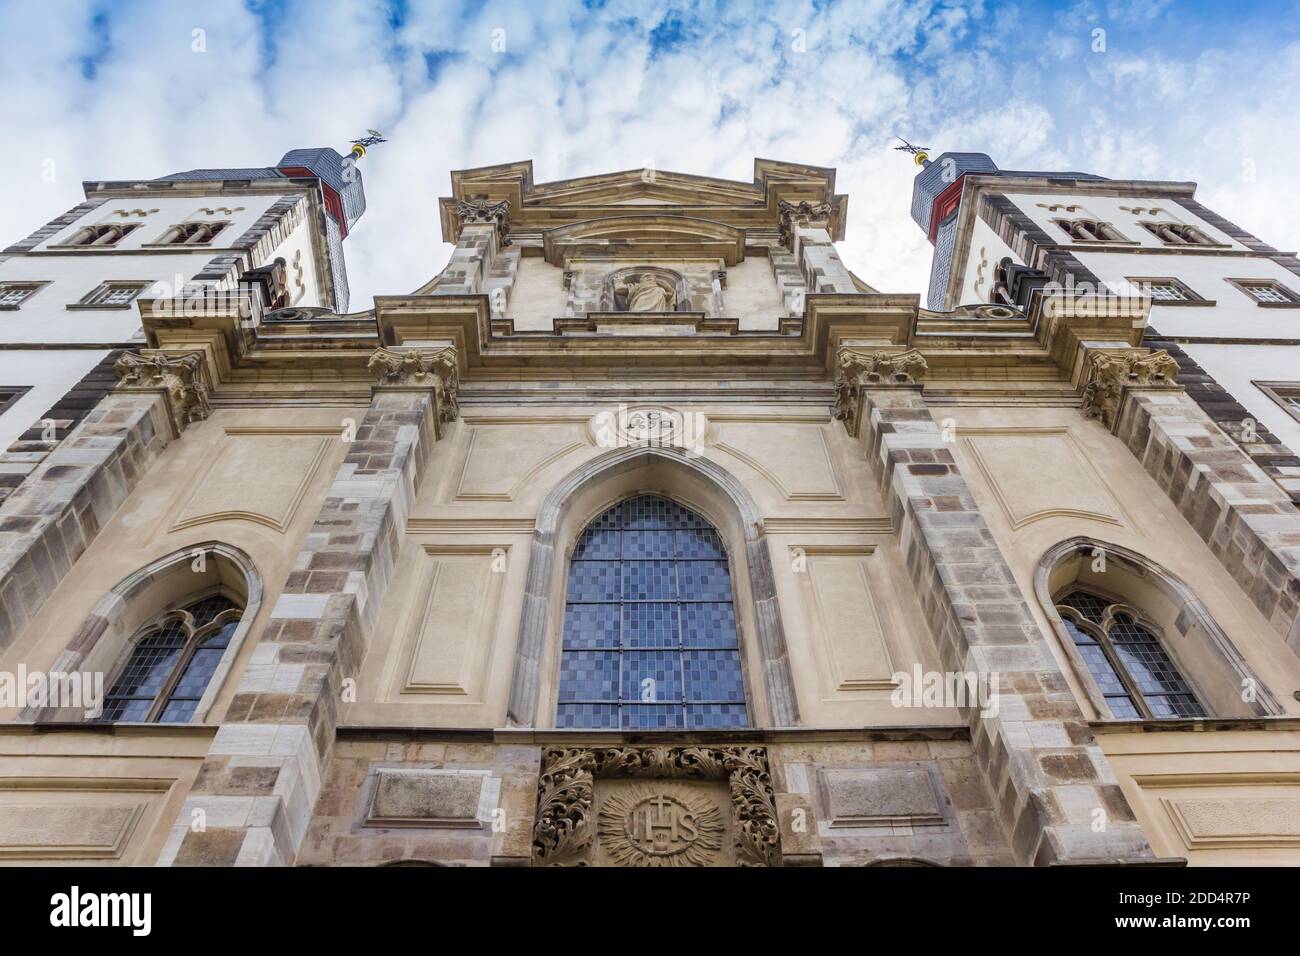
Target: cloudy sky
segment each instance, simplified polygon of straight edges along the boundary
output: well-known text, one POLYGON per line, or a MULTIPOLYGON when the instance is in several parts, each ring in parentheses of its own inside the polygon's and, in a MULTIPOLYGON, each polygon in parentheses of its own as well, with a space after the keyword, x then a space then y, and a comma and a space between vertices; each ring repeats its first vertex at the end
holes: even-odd
POLYGON ((531 158, 538 182, 643 166, 751 181, 754 156, 836 167, 838 189, 851 195, 844 259, 864 280, 885 291, 923 292, 929 273, 929 246, 907 215, 914 166, 889 146, 898 134, 936 149, 987 151, 1003 168, 1076 169, 1108 176, 1198 181, 1200 200, 1286 250, 1300 246, 1300 106, 1300 0, 1085 0, 1076 4, 874 0, 749 3, 595 0, 456 3, 449 0, 0 0, 0 124, 9 140, 0 155, 0 246, 15 241, 79 201, 82 180, 151 177, 191 167, 269 165, 291 147, 330 145, 345 151, 348 141, 373 126, 390 138, 364 161, 369 209, 347 243, 354 308, 366 308, 372 295, 410 292, 442 267, 451 248, 440 242, 436 198, 449 191, 449 170, 531 158))

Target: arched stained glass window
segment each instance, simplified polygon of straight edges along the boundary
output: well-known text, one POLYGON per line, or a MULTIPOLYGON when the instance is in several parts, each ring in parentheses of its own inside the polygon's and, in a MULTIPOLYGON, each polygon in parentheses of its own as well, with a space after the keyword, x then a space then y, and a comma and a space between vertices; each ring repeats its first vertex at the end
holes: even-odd
POLYGON ((1057 599, 1057 609, 1077 649, 1100 688, 1114 716, 1119 719, 1202 717, 1207 713, 1161 644, 1156 627, 1143 622, 1133 610, 1089 591, 1077 588, 1057 599))
POLYGON ((239 623, 243 608, 222 593, 216 593, 160 614, 142 628, 125 665, 106 696, 100 721, 186 722, 191 719, 239 623))
POLYGON ((661 496, 641 496, 622 501, 591 522, 578 539, 570 564, 563 635, 557 726, 563 728, 667 729, 744 727, 748 722, 728 561, 719 533, 699 515, 661 496))

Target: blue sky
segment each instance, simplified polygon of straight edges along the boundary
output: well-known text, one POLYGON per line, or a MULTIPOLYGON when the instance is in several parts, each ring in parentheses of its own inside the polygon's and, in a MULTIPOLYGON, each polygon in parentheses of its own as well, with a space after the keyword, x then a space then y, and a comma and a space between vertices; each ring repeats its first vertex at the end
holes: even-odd
POLYGON ((929 247, 907 215, 914 166, 890 148, 895 134, 942 149, 986 151, 1006 168, 1077 169, 1108 176, 1198 181, 1202 201, 1284 249, 1300 247, 1300 188, 1293 157, 1300 154, 1300 0, 1242 3, 1153 0, 1066 3, 848 2, 735 3, 619 2, 325 2, 321 0, 0 0, 0 120, 10 139, 0 158, 0 245, 15 241, 79 201, 81 180, 150 177, 192 167, 270 164, 292 146, 345 145, 369 126, 390 137, 364 161, 369 210, 347 243, 354 308, 367 307, 371 295, 411 291, 440 269, 450 249, 440 242, 436 202, 454 169, 531 158, 539 181, 645 166, 749 180, 755 156, 836 167, 838 189, 851 197, 844 257, 861 278, 886 291, 922 292, 928 277, 929 247))

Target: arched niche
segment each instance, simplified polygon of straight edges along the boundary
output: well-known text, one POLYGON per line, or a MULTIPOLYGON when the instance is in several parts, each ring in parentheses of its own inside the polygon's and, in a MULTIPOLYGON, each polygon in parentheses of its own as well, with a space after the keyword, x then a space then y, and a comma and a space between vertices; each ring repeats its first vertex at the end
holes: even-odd
POLYGON ((655 285, 663 292, 669 305, 660 311, 689 311, 693 307, 685 278, 678 271, 656 266, 629 266, 610 271, 603 281, 600 306, 602 312, 622 312, 631 311, 628 295, 628 288, 643 282, 655 285))
POLYGON ((639 494, 657 494, 675 500, 709 520, 726 545, 736 600, 736 620, 754 726, 797 726, 800 720, 770 556, 760 515, 750 496, 733 476, 713 462, 670 447, 633 447, 613 450, 578 467, 552 489, 539 508, 530 552, 508 713, 510 726, 550 726, 554 719, 569 554, 585 524, 622 499, 639 494))
POLYGON ((1282 714, 1283 709, 1186 582, 1148 558, 1128 548, 1082 535, 1058 543, 1041 557, 1034 575, 1035 595, 1100 719, 1114 719, 1097 683, 1064 624, 1056 606, 1057 599, 1075 585, 1124 606, 1132 616, 1157 629, 1162 645, 1211 717, 1244 717, 1282 714))
MULTIPOLYGON (((204 723, 260 608, 264 591, 261 578, 251 557, 241 549, 218 541, 199 542, 163 556, 125 577, 98 601, 54 666, 53 672, 103 672, 105 690, 112 687, 143 627, 165 610, 220 592, 243 607, 243 613, 227 647, 189 722, 204 723)), ((42 721, 85 719, 81 709, 38 708, 23 712, 23 719, 42 721)))

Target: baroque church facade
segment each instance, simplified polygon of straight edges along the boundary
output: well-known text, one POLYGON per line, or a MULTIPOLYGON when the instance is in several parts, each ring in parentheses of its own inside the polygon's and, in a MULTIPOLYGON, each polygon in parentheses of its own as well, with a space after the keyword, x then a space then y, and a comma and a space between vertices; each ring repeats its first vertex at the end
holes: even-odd
POLYGON ((831 169, 758 159, 752 183, 645 170, 536 184, 530 162, 456 171, 439 209, 449 264, 417 292, 349 304, 343 243, 366 207, 357 150, 292 150, 276 166, 192 171, 146 181, 86 183, 86 201, 0 254, 0 761, 0 861, 7 864, 637 866, 1080 865, 1294 865, 1300 861, 1300 465, 1300 338, 1287 323, 1300 299, 1300 263, 1195 202, 1195 184, 1112 180, 1081 173, 1004 171, 981 153, 919 158, 912 215, 936 248, 929 297, 873 289, 840 261, 849 210, 831 169))

